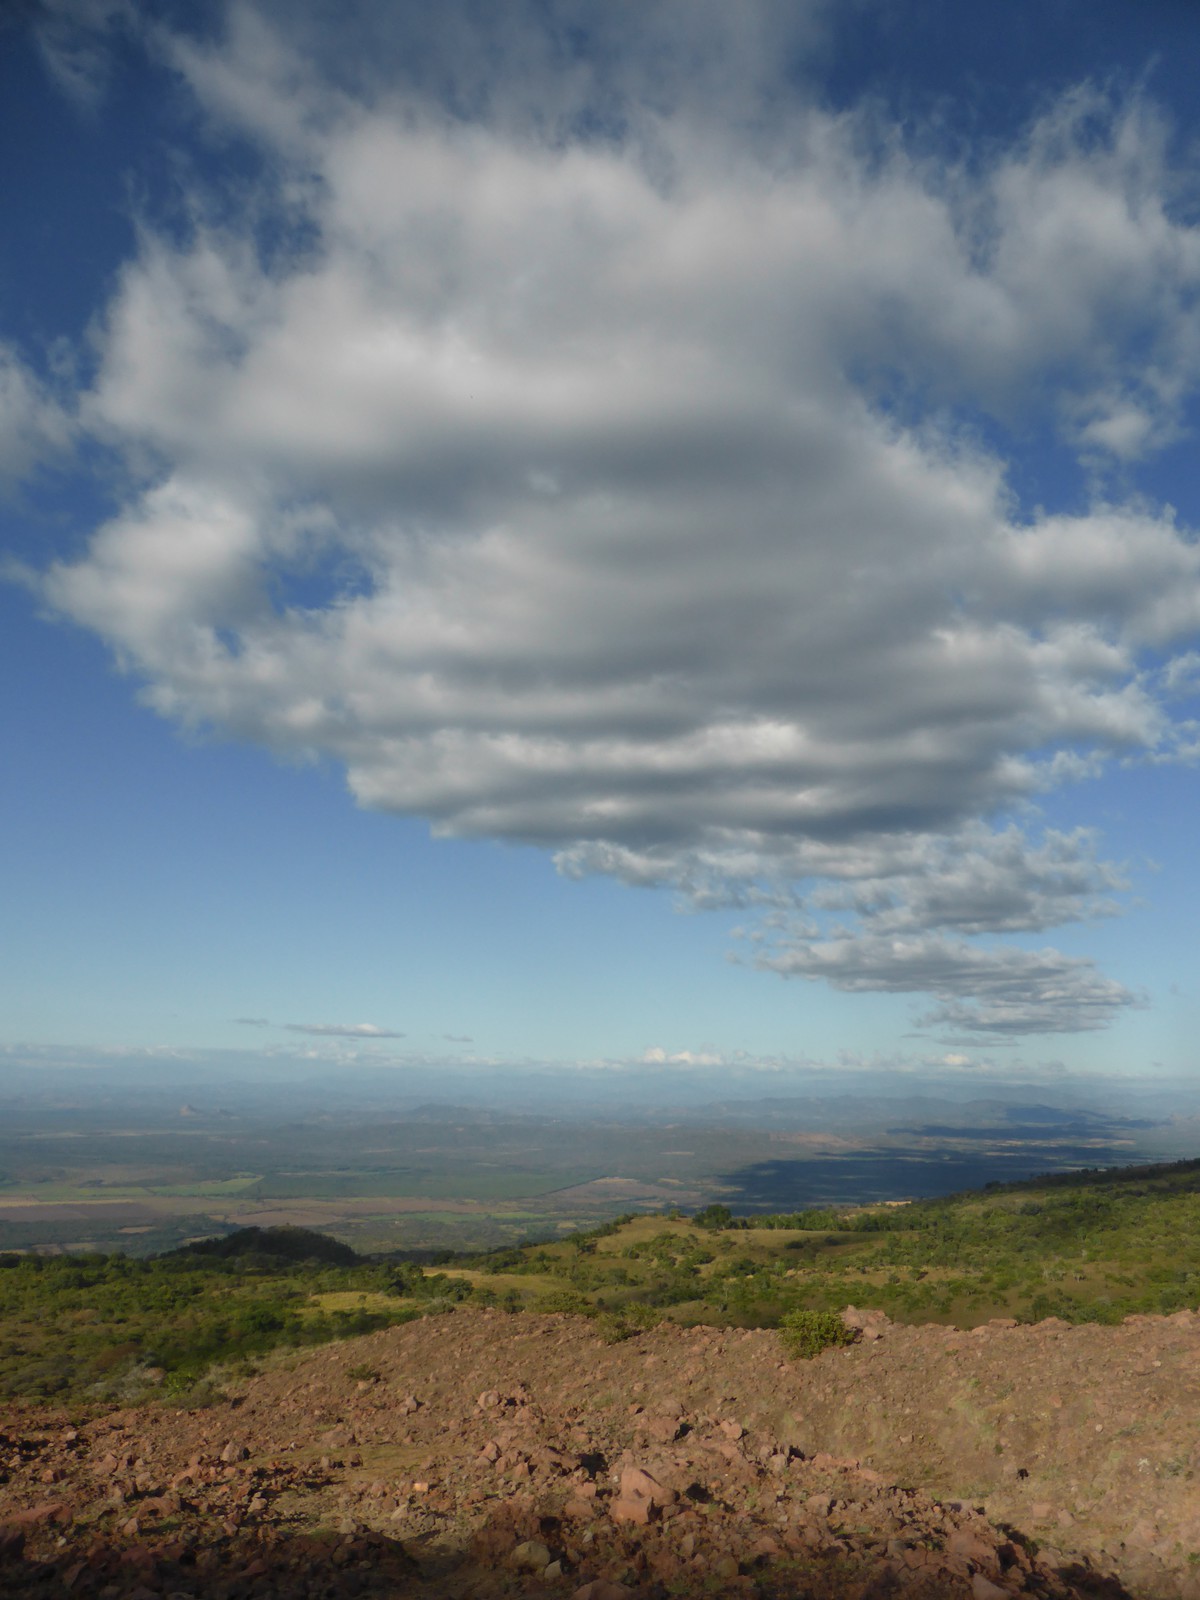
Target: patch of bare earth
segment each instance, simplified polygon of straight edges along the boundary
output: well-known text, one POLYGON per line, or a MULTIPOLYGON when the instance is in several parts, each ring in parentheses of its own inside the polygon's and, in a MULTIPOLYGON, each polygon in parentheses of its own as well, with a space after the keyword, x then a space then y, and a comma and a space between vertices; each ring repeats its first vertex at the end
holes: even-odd
POLYGON ((991 1325, 971 1333, 894 1326, 877 1314, 860 1315, 861 1341, 804 1363, 784 1358, 777 1334, 666 1327, 607 1346, 586 1319, 461 1310, 314 1352, 280 1358, 220 1405, 188 1412, 157 1405, 82 1420, 28 1406, 0 1413, 0 1595, 138 1600, 308 1600, 363 1596, 576 1596, 583 1600, 705 1595, 1001 1600, 1006 1596, 1121 1595, 1200 1599, 1200 1506, 1196 1497, 1200 1412, 1200 1316, 1132 1319, 1117 1328, 991 1325))

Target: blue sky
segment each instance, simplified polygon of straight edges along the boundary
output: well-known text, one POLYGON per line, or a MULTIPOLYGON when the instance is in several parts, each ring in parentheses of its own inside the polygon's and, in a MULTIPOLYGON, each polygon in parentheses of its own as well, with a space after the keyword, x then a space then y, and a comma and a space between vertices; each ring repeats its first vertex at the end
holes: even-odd
POLYGON ((1194 974, 1200 597, 1196 455, 1200 369, 1200 131, 1190 82, 1200 18, 1189 4, 1014 3, 983 15, 938 0, 605 6, 550 0, 492 7, 44 0, 9 12, 0 33, 4 229, 0 230, 0 851, 0 1047, 20 1059, 103 1059, 106 1052, 248 1050, 325 1060, 799 1064, 1189 1073, 1200 1015, 1194 974))

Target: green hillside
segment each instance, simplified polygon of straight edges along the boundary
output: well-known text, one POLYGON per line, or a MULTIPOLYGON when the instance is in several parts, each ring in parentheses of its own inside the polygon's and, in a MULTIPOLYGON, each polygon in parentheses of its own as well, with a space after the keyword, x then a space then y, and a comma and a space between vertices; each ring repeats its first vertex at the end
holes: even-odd
POLYGON ((305 1229, 245 1230, 218 1241, 145 1260, 116 1255, 0 1256, 0 1396, 112 1402, 156 1391, 176 1399, 188 1394, 216 1366, 249 1362, 276 1348, 342 1338, 469 1302, 524 1309, 576 1311, 599 1317, 608 1335, 620 1339, 660 1319, 770 1327, 795 1310, 836 1310, 848 1304, 883 1308, 895 1320, 972 1326, 994 1317, 1114 1322, 1133 1312, 1163 1313, 1200 1304, 1200 1161, 1050 1177, 924 1202, 735 1219, 720 1205, 695 1215, 627 1216, 562 1241, 506 1249, 429 1268, 387 1257, 364 1257, 305 1229))

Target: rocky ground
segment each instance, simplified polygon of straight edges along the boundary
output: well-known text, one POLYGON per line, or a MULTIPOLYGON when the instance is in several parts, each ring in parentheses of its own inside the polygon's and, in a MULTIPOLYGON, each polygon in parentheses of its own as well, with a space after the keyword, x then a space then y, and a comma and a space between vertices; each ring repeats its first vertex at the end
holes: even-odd
POLYGON ((879 1315, 848 1313, 863 1329, 859 1342, 804 1363, 785 1358, 777 1334, 666 1327, 608 1346, 586 1319, 461 1310, 314 1352, 283 1356, 203 1410, 157 1405, 87 1418, 22 1407, 0 1412, 0 1595, 135 1600, 401 1596, 534 1596, 612 1600, 625 1596, 967 1597, 1117 1595, 1200 1600, 1200 1315, 1131 1319, 1118 1328, 990 1325, 970 1332, 893 1326, 879 1315))

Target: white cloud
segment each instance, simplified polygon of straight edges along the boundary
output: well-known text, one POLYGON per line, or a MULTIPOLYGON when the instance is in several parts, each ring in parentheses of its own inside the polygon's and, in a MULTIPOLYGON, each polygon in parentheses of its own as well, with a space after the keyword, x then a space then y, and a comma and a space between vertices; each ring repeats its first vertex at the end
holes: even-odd
POLYGON ((719 1052, 685 1050, 674 1052, 668 1052, 660 1046, 647 1048, 642 1057, 642 1062, 647 1065, 665 1065, 689 1067, 702 1067, 726 1065, 727 1058, 719 1052))
MULTIPOLYGON (((1200 234, 1172 211, 1163 133, 1145 107, 1071 96, 1017 144, 964 171, 875 142, 866 118, 836 117, 770 93, 771 7, 722 95, 706 107, 671 73, 648 104, 628 89, 649 82, 644 32, 623 49, 602 25, 592 64, 560 82, 546 65, 567 47, 519 14, 531 92, 521 96, 456 10, 459 116, 403 80, 355 96, 244 5, 222 47, 176 42, 174 58, 211 120, 267 143, 274 173, 244 224, 200 220, 184 240, 147 228, 99 331, 100 371, 83 413, 97 436, 156 469, 80 560, 50 569, 44 593, 61 611, 106 636, 161 711, 294 753, 336 757, 362 805, 428 817, 439 832, 520 840, 555 850, 562 870, 677 887, 693 905, 806 906, 775 969, 857 988, 932 992, 947 1026, 1012 1031, 1096 1026, 1132 997, 1079 960, 966 941, 1104 913, 1123 882, 1080 833, 1031 838, 1003 818, 1052 785, 1131 755, 1162 755, 1177 735, 1150 663, 1188 650, 1200 628, 1200 549, 1165 513, 1117 505, 1023 518, 1011 502, 1002 460, 973 441, 971 417, 1041 416, 1082 451, 1128 459, 1170 436, 1199 361, 1200 234), (303 238, 293 259, 257 255, 253 222, 273 210, 303 238)), ((716 80, 731 32, 719 8, 656 11, 690 42, 689 71, 716 80)))
POLYGON ((17 350, 0 339, 0 487, 11 487, 38 465, 65 450, 70 440, 73 425, 67 413, 17 350))
POLYGON ((362 1039, 396 1039, 406 1037, 403 1033, 380 1027, 371 1023, 348 1024, 306 1023, 284 1023, 285 1030, 320 1037, 328 1037, 362 1039))
POLYGON ((1165 689, 1173 696, 1190 697, 1200 693, 1200 652, 1186 651, 1169 661, 1163 675, 1165 689))
POLYGON ((1120 984, 1099 974, 1091 961, 1066 956, 1053 949, 1030 951, 1009 946, 981 946, 937 933, 891 936, 871 932, 843 938, 788 939, 780 952, 762 951, 756 964, 786 976, 822 979, 847 992, 931 993, 938 1003, 917 1020, 919 1026, 965 1033, 1002 1036, 1034 1033, 1092 1031, 1106 1027, 1121 1009, 1137 1003, 1137 996, 1120 984))

